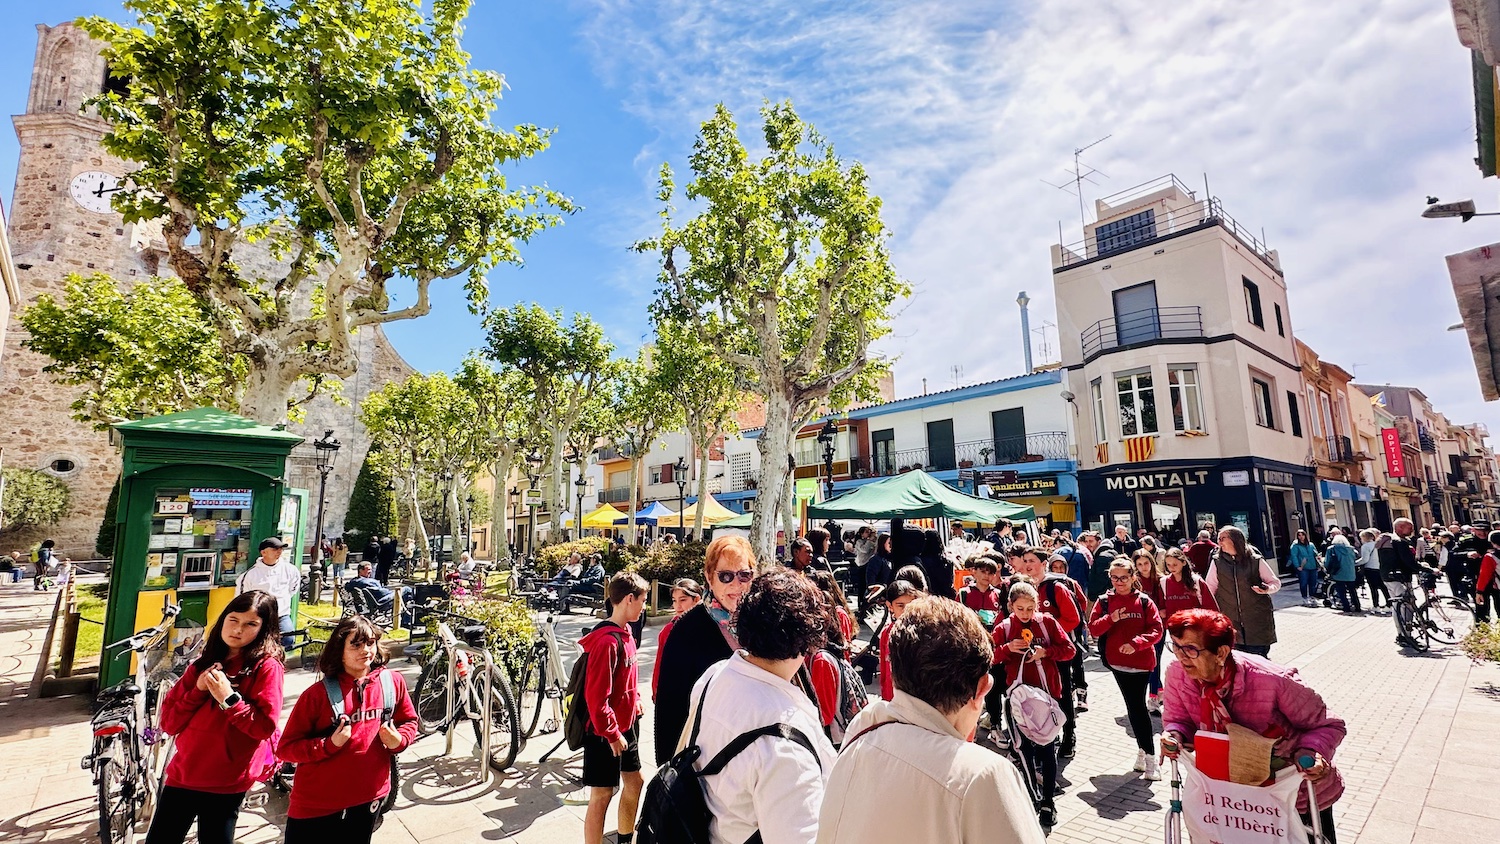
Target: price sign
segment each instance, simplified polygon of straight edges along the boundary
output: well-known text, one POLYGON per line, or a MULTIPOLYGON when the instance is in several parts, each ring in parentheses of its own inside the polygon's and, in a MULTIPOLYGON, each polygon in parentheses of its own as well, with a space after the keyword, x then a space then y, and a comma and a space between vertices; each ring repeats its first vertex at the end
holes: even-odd
POLYGON ((156 503, 157 507, 157 513, 161 515, 181 515, 188 514, 191 509, 191 502, 172 499, 157 499, 156 503))

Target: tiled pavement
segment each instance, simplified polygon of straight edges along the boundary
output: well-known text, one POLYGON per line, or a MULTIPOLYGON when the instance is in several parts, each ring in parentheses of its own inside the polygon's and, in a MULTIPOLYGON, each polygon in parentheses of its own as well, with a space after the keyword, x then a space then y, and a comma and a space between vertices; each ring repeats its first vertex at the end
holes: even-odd
MULTIPOLYGON (((1340 841, 1362 844, 1487 841, 1500 815, 1493 797, 1495 760, 1500 749, 1500 666, 1475 666, 1451 651, 1412 657, 1396 650, 1388 616, 1347 617, 1326 610, 1297 607, 1294 587, 1278 596, 1280 641, 1272 657, 1295 666, 1349 724, 1350 732, 1337 757, 1350 789, 1335 808, 1340 841)), ((77 767, 88 740, 86 703, 78 699, 23 700, 44 617, 52 605, 24 588, 0 585, 0 759, 0 841, 91 841, 93 801, 87 773, 77 767)), ((562 806, 579 761, 567 755, 540 765, 535 761, 558 740, 555 735, 534 738, 504 778, 480 780, 467 735, 457 737, 454 758, 443 757, 443 737, 424 738, 404 760, 401 799, 376 837, 376 842, 576 842, 581 836, 583 807, 562 806)), ((1143 782, 1130 769, 1135 749, 1125 730, 1123 705, 1108 673, 1091 661, 1091 711, 1081 717, 1078 756, 1062 770, 1067 792, 1059 799, 1059 823, 1050 836, 1054 842, 1153 842, 1161 839, 1168 784, 1143 782)), ((274 842, 285 799, 272 793, 265 805, 241 814, 241 841, 274 842)), ((310 673, 289 674, 288 700, 312 683, 310 673)), ((570 641, 587 621, 580 616, 563 623, 559 639, 570 641)), ((653 630, 642 653, 641 677, 648 678, 655 637, 653 630)), ((651 748, 650 717, 644 723, 643 750, 651 748)))

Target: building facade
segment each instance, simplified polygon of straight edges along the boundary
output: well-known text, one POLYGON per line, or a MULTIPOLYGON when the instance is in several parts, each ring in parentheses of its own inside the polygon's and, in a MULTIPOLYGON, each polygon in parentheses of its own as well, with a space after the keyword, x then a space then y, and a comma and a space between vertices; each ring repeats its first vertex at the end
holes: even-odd
POLYGON ((1283 559, 1294 531, 1318 518, 1317 489, 1300 364, 1294 343, 1285 282, 1278 255, 1226 214, 1217 198, 1197 195, 1172 176, 1096 201, 1096 222, 1086 226, 1082 243, 1053 246, 1052 259, 1063 367, 1078 416, 1078 474, 1084 526, 1111 532, 1116 525, 1153 529, 1170 538, 1195 534, 1204 523, 1239 525, 1268 558, 1283 559))
POLYGON ((1368 484, 1364 464, 1369 454, 1363 451, 1364 442, 1356 433, 1350 408, 1349 387, 1352 375, 1337 364, 1322 359, 1300 339, 1295 341, 1303 378, 1308 434, 1318 482, 1319 504, 1316 525, 1324 530, 1332 526, 1370 526, 1373 522, 1372 504, 1375 498, 1374 489, 1368 484))

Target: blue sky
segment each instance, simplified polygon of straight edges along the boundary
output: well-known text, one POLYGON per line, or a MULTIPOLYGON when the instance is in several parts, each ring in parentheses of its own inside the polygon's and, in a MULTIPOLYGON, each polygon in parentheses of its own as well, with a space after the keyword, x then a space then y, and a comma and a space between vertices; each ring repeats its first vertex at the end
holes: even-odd
MULTIPOLYGON (((525 249, 526 266, 492 273, 492 305, 529 301, 593 314, 623 349, 643 340, 655 267, 627 246, 656 227, 655 176, 663 159, 681 168, 697 128, 718 99, 728 103, 753 141, 756 109, 764 98, 789 98, 849 157, 865 162, 884 200, 896 267, 916 288, 880 350, 895 357, 898 394, 952 386, 951 366, 963 367, 962 384, 1014 374, 1023 366, 1015 295, 1024 288, 1033 299, 1033 327, 1053 319, 1048 245, 1080 239, 1076 199, 1043 183, 1064 180, 1072 148, 1112 134, 1085 159, 1108 176, 1087 200, 1173 172, 1191 187, 1208 177, 1229 213, 1281 251, 1297 336, 1361 380, 1418 385, 1455 421, 1483 421, 1500 431, 1500 409, 1482 403, 1464 336, 1444 329, 1459 319, 1441 257, 1499 239, 1494 221, 1426 221, 1418 217, 1425 195, 1475 199, 1482 210, 1500 207, 1500 198, 1474 167, 1473 108, 1466 51, 1458 44, 1447 4, 1425 0, 1165 4, 1148 0, 826 2, 822 0, 564 0, 548 3, 477 0, 465 41, 477 65, 504 72, 510 86, 497 121, 557 127, 553 148, 515 174, 525 182, 544 181, 574 197, 585 209, 525 249)), ((483 339, 457 288, 436 294, 432 316, 388 328, 401 354, 421 370, 448 369, 483 339)), ((23 110, 36 38, 14 14, 0 37, 0 102, 14 114, 23 110)), ((81 14, 121 15, 119 3, 56 0, 45 7, 49 24, 81 14)), ((8 196, 16 149, 10 133, 0 142, 0 186, 8 196)))

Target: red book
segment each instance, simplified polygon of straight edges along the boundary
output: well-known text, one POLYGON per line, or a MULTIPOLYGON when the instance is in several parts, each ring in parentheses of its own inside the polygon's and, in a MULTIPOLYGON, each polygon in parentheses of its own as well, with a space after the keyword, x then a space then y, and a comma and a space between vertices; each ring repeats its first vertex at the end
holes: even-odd
POLYGON ((1207 776, 1222 781, 1230 781, 1229 772, 1229 738, 1227 734, 1200 730, 1194 736, 1194 763, 1198 770, 1207 776))

